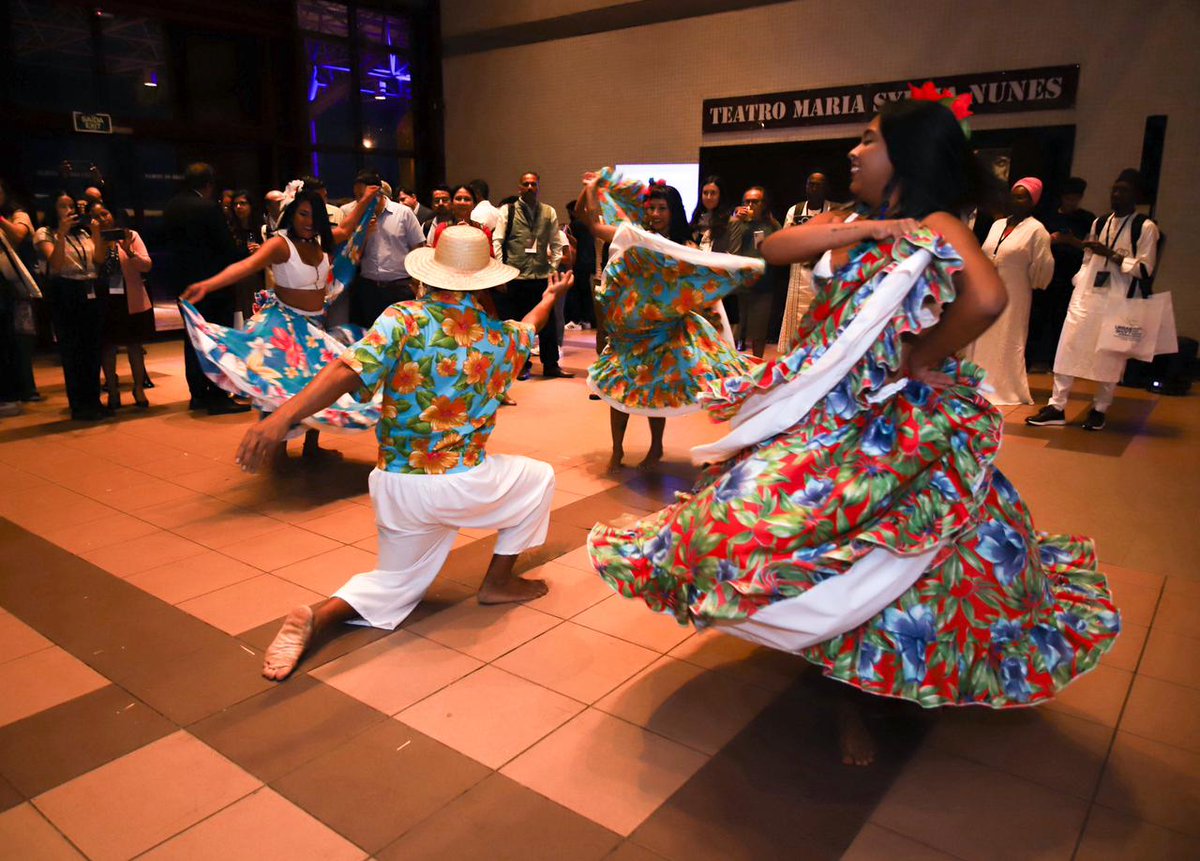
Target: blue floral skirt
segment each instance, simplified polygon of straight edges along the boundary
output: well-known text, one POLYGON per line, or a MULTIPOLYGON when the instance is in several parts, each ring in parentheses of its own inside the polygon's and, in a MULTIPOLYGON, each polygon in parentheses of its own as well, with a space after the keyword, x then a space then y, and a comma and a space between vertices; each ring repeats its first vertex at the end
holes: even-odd
MULTIPOLYGON (((345 346, 321 327, 323 316, 302 313, 272 297, 265 301, 241 331, 209 322, 189 303, 180 301, 187 332, 205 374, 212 382, 231 394, 249 397, 258 409, 270 413, 303 389, 329 363, 337 360, 345 346)), ((380 398, 362 405, 348 394, 303 422, 311 428, 353 431, 372 429, 380 419, 381 405, 380 398)))

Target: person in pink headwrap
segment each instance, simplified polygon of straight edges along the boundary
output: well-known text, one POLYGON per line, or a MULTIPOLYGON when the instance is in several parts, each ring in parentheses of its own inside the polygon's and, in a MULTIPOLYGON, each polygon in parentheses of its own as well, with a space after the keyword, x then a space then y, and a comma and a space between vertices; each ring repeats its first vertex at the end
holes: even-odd
POLYGON ((1012 187, 1008 217, 995 222, 981 247, 998 271, 1009 296, 1007 308, 996 322, 967 349, 967 357, 987 371, 986 397, 995 405, 1029 404, 1033 402, 1026 375, 1025 350, 1033 291, 1047 288, 1053 273, 1053 259, 1050 249, 1050 237, 1044 226, 1032 214, 1042 195, 1043 184, 1040 179, 1028 177, 1018 180, 1012 187))

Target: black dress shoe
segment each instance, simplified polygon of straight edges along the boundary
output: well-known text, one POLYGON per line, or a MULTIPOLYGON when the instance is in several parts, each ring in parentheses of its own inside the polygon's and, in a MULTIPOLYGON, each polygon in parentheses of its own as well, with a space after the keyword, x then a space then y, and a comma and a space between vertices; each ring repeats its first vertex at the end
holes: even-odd
POLYGON ((525 366, 518 375, 517 378, 518 381, 525 381, 529 380, 531 376, 531 372, 529 368, 525 366))
POLYGON ((207 406, 207 413, 214 416, 219 415, 225 415, 243 413, 247 412, 251 409, 250 405, 246 405, 238 404, 228 399, 207 406))
POLYGON ((571 372, 565 371, 559 367, 550 367, 545 369, 544 367, 542 376, 545 378, 572 378, 576 375, 571 372))
POLYGON ((188 410, 204 410, 208 408, 208 404, 204 401, 193 397, 189 401, 188 410))
POLYGON ((143 384, 143 388, 147 389, 151 389, 155 387, 154 383, 148 376, 143 384))

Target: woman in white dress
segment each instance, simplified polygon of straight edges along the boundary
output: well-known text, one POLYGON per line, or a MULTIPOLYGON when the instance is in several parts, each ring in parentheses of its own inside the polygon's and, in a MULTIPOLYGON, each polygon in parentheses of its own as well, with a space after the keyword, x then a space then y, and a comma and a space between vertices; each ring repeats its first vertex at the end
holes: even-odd
POLYGON ((982 247, 998 271, 1008 293, 1008 306, 996 323, 968 347, 967 358, 987 371, 985 395, 994 405, 1033 404, 1026 374, 1025 351, 1033 290, 1046 289, 1052 276, 1054 264, 1050 249, 1050 239, 1044 225, 1031 215, 1041 197, 1043 184, 1039 179, 1030 177, 1020 180, 1012 186, 1009 218, 995 221, 982 247))

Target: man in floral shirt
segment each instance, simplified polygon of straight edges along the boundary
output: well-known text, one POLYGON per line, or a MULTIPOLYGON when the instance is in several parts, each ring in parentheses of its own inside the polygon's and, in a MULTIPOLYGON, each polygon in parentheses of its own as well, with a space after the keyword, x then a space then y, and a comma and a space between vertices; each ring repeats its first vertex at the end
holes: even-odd
POLYGON ((492 320, 470 293, 508 282, 518 271, 491 258, 487 236, 477 228, 464 225, 445 229, 436 247, 413 250, 405 259, 405 268, 431 290, 423 301, 400 302, 388 308, 364 337, 297 395, 247 432, 238 453, 238 463, 252 472, 291 427, 348 393, 367 401, 383 385, 383 414, 378 426, 379 458, 369 483, 379 532, 379 567, 352 578, 327 601, 293 609, 265 656, 263 675, 280 681, 293 670, 315 632, 345 620, 393 630, 418 604, 445 562, 460 528, 498 529, 495 553, 477 597, 481 603, 521 602, 546 594, 545 583, 513 576, 518 553, 544 543, 555 477, 549 464, 514 455, 487 455, 485 448, 504 394, 527 359, 533 334, 547 323, 557 297, 570 289, 571 275, 553 276, 539 304, 520 322, 492 320))

